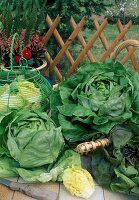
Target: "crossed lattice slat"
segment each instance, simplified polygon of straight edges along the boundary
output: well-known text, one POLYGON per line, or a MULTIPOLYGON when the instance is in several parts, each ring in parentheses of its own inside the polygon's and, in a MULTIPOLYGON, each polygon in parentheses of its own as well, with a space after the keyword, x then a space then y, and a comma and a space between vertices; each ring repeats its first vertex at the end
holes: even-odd
POLYGON ((84 57, 91 48, 99 36, 106 26, 108 22, 107 23, 107 19, 105 19, 102 24, 101 24, 99 28, 94 34, 86 45, 77 58, 74 63, 71 67, 69 71, 69 75, 70 75, 76 72, 78 66, 84 57))
MULTIPOLYGON (((128 59, 130 58, 133 65, 135 69, 135 70, 139 72, 139 68, 135 55, 132 53, 134 53, 136 49, 129 46, 129 47, 126 48, 128 52, 121 61, 122 64, 125 64, 128 59)), ((123 29, 123 28, 122 24, 120 20, 118 20, 117 23, 118 30, 121 32, 123 29)), ((123 39, 124 41, 128 39, 129 38, 125 35, 123 39)))
MULTIPOLYGON (((133 53, 134 53, 135 49, 135 48, 128 47, 126 48, 128 52, 126 55, 125 55, 121 61, 122 64, 125 64, 130 57, 132 62, 132 63, 136 70, 137 72, 138 70, 138 65, 135 57, 133 53)), ((101 33, 100 38, 102 42, 102 43, 106 50, 110 49, 109 48, 107 40, 104 34, 105 33, 101 33)), ((124 30, 124 28, 120 20, 118 20, 117 23, 117 27, 120 33, 124 30)), ((94 20, 94 25, 96 29, 99 29, 99 25, 97 21, 98 20, 94 20)), ((128 39, 129 38, 125 35, 127 34, 125 34, 122 39, 124 40, 124 41, 128 39)), ((131 21, 128 23, 128 27, 126 28, 130 28, 132 25, 131 21)), ((101 59, 100 60, 101 62, 101 59)))
POLYGON ((124 37, 124 36, 132 25, 132 23, 130 20, 127 25, 126 23, 126 25, 122 31, 121 33, 120 31, 120 33, 108 48, 101 56, 99 59, 99 61, 104 61, 109 55, 110 57, 110 55, 113 51, 114 49, 124 37))
MULTIPOLYGON (((86 45, 87 45, 85 40, 81 32, 82 31, 80 31, 77 36, 80 41, 82 46, 83 46, 84 49, 86 45)), ((95 61, 95 60, 91 52, 91 50, 88 50, 87 54, 88 58, 91 62, 95 61)), ((70 22, 71 25, 73 29, 75 29, 77 25, 73 18, 74 17, 71 17, 70 22)), ((72 64, 73 66, 73 63, 72 64)))
MULTIPOLYGON (((124 28, 119 19, 117 22, 117 26, 119 31, 119 34, 111 44, 109 45, 103 31, 108 23, 106 18, 100 26, 98 22, 99 21, 95 20, 94 21, 94 26, 96 30, 88 42, 86 42, 82 34, 81 30, 85 24, 85 20, 84 16, 78 24, 76 24, 75 20, 71 16, 70 23, 70 24, 73 29, 73 31, 65 43, 64 42, 57 29, 57 25, 58 26, 60 22, 60 18, 58 15, 54 21, 53 22, 49 16, 47 16, 46 19, 49 29, 46 34, 44 38, 44 44, 48 44, 47 43, 53 34, 57 42, 61 47, 60 51, 57 54, 55 58, 52 58, 48 51, 47 53, 46 51, 45 55, 48 61, 49 61, 55 72, 60 81, 62 80, 62 76, 57 66, 57 65, 65 54, 69 62, 70 66, 69 70, 68 75, 75 73, 84 56, 87 56, 90 61, 94 63, 95 59, 93 55, 92 56, 91 48, 99 37, 105 49, 104 53, 102 54, 98 60, 98 61, 102 61, 106 59, 107 57, 111 57, 111 54, 116 46, 118 45, 121 40, 126 40, 128 39, 126 35, 127 32, 132 25, 132 23, 130 20, 125 26, 124 28), (68 50, 72 42, 76 37, 77 37, 81 44, 83 49, 82 50, 75 60, 74 60, 72 56, 68 50)), ((131 47, 127 47, 127 53, 120 62, 124 64, 130 57, 134 68, 138 71, 139 71, 139 67, 137 63, 136 59, 133 53, 136 50, 131 47)))
MULTIPOLYGON (((83 17, 74 30, 69 37, 65 43, 64 42, 60 43, 62 44, 62 48, 61 49, 53 60, 51 59, 51 64, 55 71, 59 79, 62 80, 62 76, 59 71, 59 70, 57 71, 56 65, 58 64, 62 57, 68 49, 71 43, 75 38, 81 29, 85 24, 85 18, 83 17)), ((46 54, 46 57, 50 59, 51 57, 48 54, 48 57, 46 52, 45 56, 46 54)), ((47 38, 47 35, 49 31, 51 28, 50 26, 50 28, 47 33, 46 32, 45 38, 47 38)), ((55 29, 57 25, 57 24, 56 22, 55 25, 55 29)), ((55 34, 60 35, 58 34, 58 30, 55 34)), ((54 32, 51 32, 51 36, 53 33, 54 32)), ((62 42, 62 38, 60 37, 61 39, 62 42)), ((53 22, 52 26, 54 24, 53 22)), ((44 42, 46 45, 45 41, 44 42)), ((70 53, 69 55, 71 56, 70 53)), ((59 17, 58 19, 60 19, 59 17)), ((72 60, 73 62, 73 59, 72 60)))

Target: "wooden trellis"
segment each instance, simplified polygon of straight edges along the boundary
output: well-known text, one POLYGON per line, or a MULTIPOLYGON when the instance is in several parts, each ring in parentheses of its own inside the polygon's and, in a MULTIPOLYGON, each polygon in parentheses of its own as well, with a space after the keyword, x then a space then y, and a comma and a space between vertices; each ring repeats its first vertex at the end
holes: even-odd
MULTIPOLYGON (((53 34, 58 44, 61 48, 60 50, 55 57, 56 58, 52 58, 48 51, 45 54, 46 58, 53 68, 56 74, 60 81, 62 80, 62 76, 57 66, 60 61, 64 55, 66 56, 69 62, 70 66, 68 74, 70 75, 76 72, 78 66, 86 55, 91 62, 98 61, 103 61, 107 58, 112 56, 111 55, 115 47, 122 41, 124 41, 128 39, 126 35, 126 34, 131 26, 132 26, 132 22, 130 20, 123 28, 123 26, 119 19, 117 22, 117 27, 119 31, 119 34, 111 44, 109 45, 104 33, 105 28, 108 23, 107 19, 104 19, 101 26, 95 18, 94 22, 94 26, 96 30, 95 32, 90 39, 89 42, 86 42, 82 34, 81 30, 84 26, 85 24, 85 20, 84 16, 78 24, 77 25, 73 17, 71 17, 70 22, 71 28, 72 26, 73 31, 65 43, 57 30, 57 26, 58 26, 60 22, 60 18, 58 15, 54 21, 53 22, 49 16, 47 16, 46 19, 47 24, 49 28, 44 38, 44 44, 46 45, 51 38, 53 34), (73 57, 70 53, 69 48, 71 44, 76 37, 77 37, 81 44, 83 49, 74 61, 73 57), (92 54, 91 49, 98 38, 100 38, 101 42, 105 49, 104 53, 96 60, 92 54)), ((126 55, 122 58, 121 63, 124 64, 128 61, 127 60, 131 59, 133 65, 136 71, 139 71, 139 67, 136 58, 134 54, 135 49, 131 47, 126 47, 127 51, 126 55)))

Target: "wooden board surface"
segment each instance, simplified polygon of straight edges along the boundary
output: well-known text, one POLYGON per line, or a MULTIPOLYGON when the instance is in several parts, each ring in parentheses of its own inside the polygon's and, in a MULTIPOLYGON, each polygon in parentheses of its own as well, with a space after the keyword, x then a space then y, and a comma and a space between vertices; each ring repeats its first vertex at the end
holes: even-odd
MULTIPOLYGON (((114 193, 104 189, 96 184, 95 189, 95 191, 91 198, 87 199, 90 200, 138 200, 138 198, 129 196, 127 195, 114 193)), ((46 189, 57 193, 58 195, 58 200, 83 200, 82 198, 78 198, 74 196, 71 196, 69 192, 67 191, 63 185, 64 184, 55 183, 49 182, 51 183, 43 184, 36 184, 35 183, 35 187, 46 188, 46 189)), ((34 200, 36 199, 27 196, 19 192, 15 192, 8 189, 7 187, 0 185, 0 200, 34 200)), ((19 179, 19 182, 23 182, 23 181, 19 179)), ((16 181, 15 178, 14 181, 16 181)), ((33 185, 34 187, 34 184, 32 184, 33 185)))

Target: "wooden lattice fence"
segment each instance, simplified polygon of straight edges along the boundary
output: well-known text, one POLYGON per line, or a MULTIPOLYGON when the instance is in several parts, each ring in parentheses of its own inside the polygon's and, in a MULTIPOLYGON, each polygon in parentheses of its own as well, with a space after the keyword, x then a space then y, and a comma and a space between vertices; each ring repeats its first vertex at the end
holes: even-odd
MULTIPOLYGON (((53 59, 52 57, 48 51, 44 52, 47 60, 53 68, 57 76, 60 81, 62 80, 62 75, 60 71, 57 66, 64 55, 65 56, 66 56, 69 62, 70 67, 69 68, 68 75, 75 73, 78 67, 82 60, 85 56, 92 62, 97 61, 103 61, 107 58, 112 56, 111 55, 117 45, 122 41, 124 41, 128 39, 127 35, 126 34, 132 25, 132 23, 130 20, 123 28, 123 26, 120 20, 117 21, 117 26, 119 33, 115 39, 113 40, 111 44, 109 44, 105 36, 104 31, 104 30, 108 23, 107 19, 104 19, 102 23, 98 23, 97 19, 96 18, 93 22, 96 30, 95 32, 90 39, 89 42, 86 42, 81 31, 85 24, 85 20, 84 16, 78 24, 77 25, 73 17, 71 17, 70 22, 71 27, 73 31, 65 43, 62 38, 57 29, 57 27, 60 23, 60 18, 58 15, 53 22, 49 16, 46 17, 46 22, 49 28, 44 38, 44 44, 47 46, 48 41, 51 39, 52 35, 54 36, 57 42, 57 43, 61 48, 57 54, 53 59), (73 58, 69 50, 69 48, 71 44, 75 38, 78 38, 82 46, 82 50, 79 54, 76 59, 73 58), (91 49, 96 41, 96 40, 100 39, 105 49, 105 50, 102 54, 98 59, 95 58, 91 51, 91 49)), ((127 47, 127 52, 123 58, 122 57, 121 63, 124 64, 130 59, 136 71, 139 71, 139 66, 137 62, 137 60, 134 54, 135 49, 131 47, 127 47)), ((46 73, 48 73, 48 69, 46 73)))

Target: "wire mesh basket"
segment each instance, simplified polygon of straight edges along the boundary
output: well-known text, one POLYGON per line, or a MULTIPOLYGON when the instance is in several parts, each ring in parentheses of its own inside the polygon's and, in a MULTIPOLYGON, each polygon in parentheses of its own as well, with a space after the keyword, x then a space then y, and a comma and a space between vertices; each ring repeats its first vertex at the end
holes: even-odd
POLYGON ((22 47, 19 35, 16 32, 13 36, 10 51, 10 65, 11 66, 7 67, 7 70, 3 69, 0 70, 0 113, 6 112, 12 110, 40 110, 44 111, 49 110, 49 103, 50 95, 52 90, 51 86, 47 80, 40 74, 39 70, 37 70, 33 68, 28 66, 27 60, 23 58, 22 51, 22 47), (20 59, 19 66, 14 66, 13 61, 13 49, 15 41, 16 38, 19 44, 20 55, 20 59))

